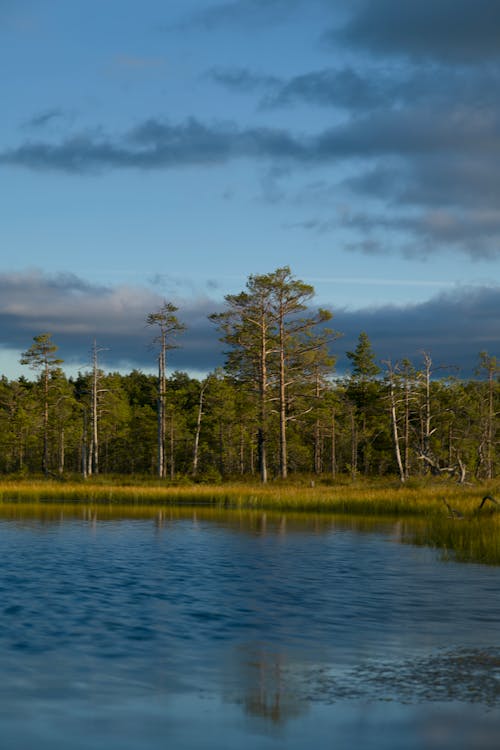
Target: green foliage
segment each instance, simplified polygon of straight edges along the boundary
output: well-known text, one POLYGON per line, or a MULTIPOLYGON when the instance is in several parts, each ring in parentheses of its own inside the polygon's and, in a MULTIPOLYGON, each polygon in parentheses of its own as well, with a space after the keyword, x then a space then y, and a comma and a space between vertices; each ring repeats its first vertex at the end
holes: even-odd
MULTIPOLYGON (((392 439, 387 383, 378 378, 364 382, 364 397, 359 397, 359 383, 351 379, 332 381, 327 376, 327 364, 311 379, 307 373, 290 386, 287 393, 287 441, 289 473, 295 478, 302 474, 325 478, 389 476, 397 473, 392 439)), ((500 466, 496 439, 500 392, 498 380, 436 380, 430 382, 431 424, 430 447, 435 465, 430 473, 421 457, 425 394, 417 375, 398 368, 395 379, 395 400, 402 452, 407 464, 407 480, 429 473, 455 482, 462 477, 468 481, 497 477, 500 466), (487 445, 493 446, 488 463, 487 445)), ((176 371, 166 380, 165 407, 167 477, 191 476, 201 389, 203 394, 199 436, 199 476, 215 471, 223 479, 259 476, 258 454, 259 404, 250 385, 219 370, 202 382, 176 371)), ((49 376, 47 393, 44 380, 0 379, 0 472, 4 474, 37 473, 42 463, 46 427, 48 465, 51 473, 73 473, 81 471, 83 451, 90 448, 90 376, 81 374, 69 380, 57 366, 49 376), (49 411, 46 425, 44 407, 46 395, 49 411)), ((101 459, 100 472, 155 475, 157 448, 156 377, 135 371, 128 374, 112 373, 100 374, 99 422, 101 459)), ((270 399, 267 429, 268 471, 271 480, 280 474, 280 440, 277 399, 270 399)))
POLYGON ((334 359, 328 355, 328 344, 337 335, 325 327, 318 333, 317 328, 330 320, 332 314, 323 308, 314 313, 308 312, 308 304, 314 296, 314 288, 295 278, 287 265, 269 274, 249 276, 245 291, 237 295, 226 295, 226 311, 210 317, 222 331, 222 339, 230 348, 227 353, 226 372, 255 397, 258 440, 258 461, 262 481, 267 482, 268 464, 273 461, 268 450, 269 438, 277 427, 279 445, 278 460, 280 477, 286 478, 290 464, 288 454, 288 427, 291 420, 298 419, 303 412, 311 408, 303 403, 306 395, 317 391, 319 382, 333 366, 334 359))
POLYGON ((398 476, 402 484, 430 476, 451 483, 491 480, 498 476, 500 465, 498 446, 500 403, 499 367, 496 357, 480 352, 476 378, 467 381, 438 376, 429 354, 424 352, 420 368, 407 359, 393 364, 387 361, 383 378, 366 332, 361 332, 356 348, 346 353, 353 367, 349 377, 333 380, 334 359, 329 348, 338 335, 326 327, 331 313, 310 307, 315 289, 294 277, 287 265, 271 273, 249 276, 244 292, 227 296, 224 312, 211 316, 228 348, 225 368, 208 374, 201 382, 183 372, 165 373, 166 352, 176 346, 176 336, 185 329, 176 317, 177 307, 167 303, 146 319, 156 330, 159 347, 159 374, 154 376, 134 370, 127 374, 102 372, 96 362, 92 372, 68 379, 61 370, 56 346, 47 332, 36 336, 20 360, 36 372, 36 379, 0 377, 0 474, 17 476, 44 473, 46 477, 92 474, 92 449, 99 446, 98 472, 108 476, 157 476, 162 485, 183 481, 280 480, 328 482, 333 486, 347 480, 398 476))
POLYGON ((362 381, 368 381, 374 378, 380 373, 380 369, 376 363, 374 354, 368 336, 365 332, 360 332, 357 346, 355 350, 346 352, 347 358, 351 361, 353 366, 352 373, 353 378, 362 381))

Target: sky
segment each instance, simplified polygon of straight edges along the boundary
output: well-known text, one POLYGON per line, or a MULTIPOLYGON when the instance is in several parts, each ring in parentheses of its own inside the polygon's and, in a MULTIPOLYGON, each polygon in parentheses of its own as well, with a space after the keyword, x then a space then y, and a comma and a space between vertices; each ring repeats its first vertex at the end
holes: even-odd
POLYGON ((88 368, 94 338, 101 349, 100 362, 105 370, 153 369, 155 356, 145 318, 166 300, 175 304, 187 330, 169 360, 169 368, 200 376, 224 362, 224 347, 207 315, 224 309, 224 295, 242 291, 249 276, 289 265, 295 277, 315 286, 314 304, 332 310, 332 326, 342 335, 332 344, 340 375, 361 331, 368 333, 378 362, 410 358, 418 366, 427 351, 437 367, 448 366, 464 377, 472 376, 481 351, 500 356, 500 1, 494 0, 213 0, 0 0, 0 64, 3 71, 0 137, 0 374, 31 376, 18 360, 39 333, 50 332, 69 373, 88 368))

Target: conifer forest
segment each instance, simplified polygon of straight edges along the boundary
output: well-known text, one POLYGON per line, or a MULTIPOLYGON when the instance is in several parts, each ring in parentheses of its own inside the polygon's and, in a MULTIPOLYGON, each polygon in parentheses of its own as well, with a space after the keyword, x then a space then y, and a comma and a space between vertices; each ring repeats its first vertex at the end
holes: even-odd
POLYGON ((342 333, 331 327, 331 312, 313 306, 314 288, 294 277, 287 265, 271 273, 250 276, 242 293, 226 296, 224 310, 209 317, 219 333, 226 364, 200 380, 171 368, 172 350, 182 345, 182 310, 168 301, 147 317, 158 374, 148 374, 135 369, 125 374, 101 370, 99 341, 94 341, 88 370, 73 377, 65 376, 56 341, 50 332, 36 333, 21 357, 26 373, 16 379, 0 378, 0 472, 5 475, 90 476, 101 474, 148 476, 176 482, 184 480, 211 482, 240 478, 267 481, 303 475, 319 481, 334 481, 339 477, 397 476, 401 482, 426 475, 449 476, 460 482, 495 479, 500 468, 497 452, 500 403, 500 368, 494 355, 478 351, 476 375, 466 381, 458 376, 451 363, 445 368, 436 365, 430 352, 422 351, 415 361, 379 360, 366 333, 360 332, 356 348, 346 353, 351 367, 347 373, 336 373, 334 354, 342 349, 342 333))

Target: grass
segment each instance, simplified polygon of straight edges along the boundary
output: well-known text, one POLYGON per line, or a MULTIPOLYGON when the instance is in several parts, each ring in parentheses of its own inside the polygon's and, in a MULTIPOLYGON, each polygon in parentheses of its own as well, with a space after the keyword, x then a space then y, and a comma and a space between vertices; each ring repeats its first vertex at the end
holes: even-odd
POLYGON ((52 522, 58 518, 70 516, 93 520, 110 520, 122 517, 152 519, 160 524, 180 518, 234 519, 245 528, 260 529, 265 522, 281 524, 285 511, 287 528, 296 523, 311 523, 319 527, 331 524, 333 515, 356 528, 369 530, 382 519, 398 521, 398 540, 442 549, 443 558, 500 565, 500 510, 491 504, 478 514, 477 507, 485 494, 500 495, 499 482, 472 486, 461 486, 445 482, 413 482, 403 486, 395 481, 379 480, 354 482, 342 481, 335 485, 319 484, 315 486, 277 482, 266 485, 243 483, 208 485, 198 484, 168 485, 152 480, 124 480, 120 478, 99 477, 85 481, 7 480, 0 482, 0 516, 21 519, 35 518, 52 522), (450 518, 444 500, 462 514, 464 518, 450 518))
POLYGON ((320 484, 313 486, 278 482, 265 485, 247 483, 167 485, 158 481, 125 481, 100 477, 86 481, 28 480, 4 480, 0 482, 0 501, 86 503, 168 506, 175 505, 204 505, 229 508, 250 508, 286 511, 324 512, 359 515, 391 516, 442 517, 447 514, 443 499, 466 516, 472 515, 484 495, 499 493, 499 484, 491 483, 473 487, 455 485, 443 482, 417 482, 401 485, 395 481, 380 480, 353 482, 344 481, 334 485, 320 484))
POLYGON ((481 517, 475 516, 459 521, 451 521, 446 518, 433 518, 418 522, 413 521, 406 525, 404 534, 405 540, 413 544, 430 547, 441 550, 442 558, 464 562, 473 562, 492 565, 500 565, 500 512, 481 517))

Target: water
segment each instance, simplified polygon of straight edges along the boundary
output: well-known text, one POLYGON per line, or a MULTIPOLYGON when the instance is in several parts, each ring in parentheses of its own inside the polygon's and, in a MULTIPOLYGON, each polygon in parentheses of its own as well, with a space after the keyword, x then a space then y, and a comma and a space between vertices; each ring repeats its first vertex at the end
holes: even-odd
POLYGON ((130 750, 240 748, 265 749, 322 747, 384 749, 497 748, 500 725, 500 668, 498 568, 441 561, 436 551, 400 544, 398 524, 346 524, 332 518, 281 517, 259 514, 218 515, 192 510, 170 516, 144 511, 145 517, 100 519, 80 509, 77 513, 46 513, 42 518, 0 517, 0 738, 8 749, 130 750))

